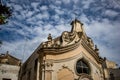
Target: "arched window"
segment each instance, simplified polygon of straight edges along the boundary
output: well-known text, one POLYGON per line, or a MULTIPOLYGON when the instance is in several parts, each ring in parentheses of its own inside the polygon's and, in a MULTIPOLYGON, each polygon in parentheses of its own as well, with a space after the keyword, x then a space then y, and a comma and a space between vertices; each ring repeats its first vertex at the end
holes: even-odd
POLYGON ((87 63, 82 59, 80 60, 78 60, 76 64, 76 70, 78 74, 83 73, 89 74, 90 73, 90 69, 87 63))

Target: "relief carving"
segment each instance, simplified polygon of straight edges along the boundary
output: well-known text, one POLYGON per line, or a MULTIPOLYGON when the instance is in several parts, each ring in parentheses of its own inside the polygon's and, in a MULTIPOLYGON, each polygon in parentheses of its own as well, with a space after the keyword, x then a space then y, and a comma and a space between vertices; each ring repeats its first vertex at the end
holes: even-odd
POLYGON ((64 33, 63 31, 62 38, 62 43, 63 47, 65 45, 71 44, 70 43, 75 40, 76 34, 77 36, 76 32, 69 32, 65 31, 64 33))
POLYGON ((46 65, 48 67, 52 67, 53 65, 53 63, 51 62, 47 62, 46 65))
POLYGON ((83 73, 79 76, 78 80, 93 80, 91 76, 87 74, 83 73))
POLYGON ((51 34, 48 35, 48 41, 47 42, 43 42, 42 45, 43 48, 54 48, 67 46, 76 42, 79 40, 78 34, 75 32, 70 32, 64 31, 60 37, 53 39, 52 38, 51 34))
POLYGON ((67 68, 62 68, 62 69, 58 71, 57 76, 58 79, 56 80, 74 80, 74 75, 72 71, 67 68))

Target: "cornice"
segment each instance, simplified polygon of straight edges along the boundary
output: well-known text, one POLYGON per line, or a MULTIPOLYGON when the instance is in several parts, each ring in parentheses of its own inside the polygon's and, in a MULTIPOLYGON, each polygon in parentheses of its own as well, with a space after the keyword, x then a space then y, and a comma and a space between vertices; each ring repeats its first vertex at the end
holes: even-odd
POLYGON ((99 57, 98 53, 94 52, 96 51, 94 50, 86 43, 84 39, 81 40, 81 45, 93 56, 98 63, 102 63, 102 59, 103 58, 99 57))
POLYGON ((73 44, 66 46, 61 47, 57 47, 53 48, 55 47, 47 48, 41 48, 40 51, 41 52, 48 54, 50 53, 51 54, 60 54, 71 51, 79 47, 80 43, 80 39, 78 42, 76 42, 73 44))
POLYGON ((85 32, 84 31, 84 30, 82 26, 83 25, 79 20, 75 19, 71 24, 72 24, 72 28, 71 32, 65 31, 61 34, 62 35, 58 37, 54 39, 53 40, 51 34, 48 35, 48 41, 42 43, 40 49, 39 48, 38 53, 39 53, 43 52, 41 53, 52 54, 60 54, 71 51, 77 48, 82 45, 97 61, 97 62, 102 63, 102 59, 103 58, 99 57, 99 53, 96 44, 94 47, 94 44, 91 38, 87 36, 85 32))

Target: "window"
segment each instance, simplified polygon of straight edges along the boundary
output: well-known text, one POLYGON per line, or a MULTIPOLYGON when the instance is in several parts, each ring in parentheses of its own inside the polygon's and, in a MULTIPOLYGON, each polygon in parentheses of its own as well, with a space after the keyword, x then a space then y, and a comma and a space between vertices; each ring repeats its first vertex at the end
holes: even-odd
POLYGON ((37 71, 38 59, 35 60, 34 68, 35 72, 37 71))
POLYGON ((83 73, 89 74, 90 73, 90 69, 87 63, 83 60, 78 60, 76 64, 76 69, 77 73, 80 73, 78 74, 83 73))
POLYGON ((34 79, 36 79, 37 75, 37 69, 38 63, 38 59, 36 59, 34 65, 34 79))
POLYGON ((12 79, 4 78, 1 80, 10 80, 12 79))
POLYGON ((27 80, 30 80, 31 74, 31 70, 29 70, 27 76, 27 80))

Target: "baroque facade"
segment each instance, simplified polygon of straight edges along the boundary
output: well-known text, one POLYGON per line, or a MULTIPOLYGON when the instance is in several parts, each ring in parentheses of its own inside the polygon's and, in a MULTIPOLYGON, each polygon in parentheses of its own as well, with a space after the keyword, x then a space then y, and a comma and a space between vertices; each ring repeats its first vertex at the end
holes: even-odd
POLYGON ((21 62, 20 60, 12 56, 7 52, 6 54, 0 54, 0 80, 18 80, 19 73, 21 62))
POLYGON ((58 37, 54 39, 53 40, 51 34, 48 35, 48 41, 41 43, 40 45, 33 53, 23 65, 22 65, 20 73, 19 80, 109 80, 110 76, 109 75, 108 67, 112 68, 116 68, 116 64, 114 62, 108 63, 110 62, 106 59, 101 58, 99 55, 99 50, 96 45, 95 46, 91 38, 87 36, 83 28, 83 24, 78 20, 76 19, 70 23, 72 27, 70 32, 66 31, 65 31, 58 37))

